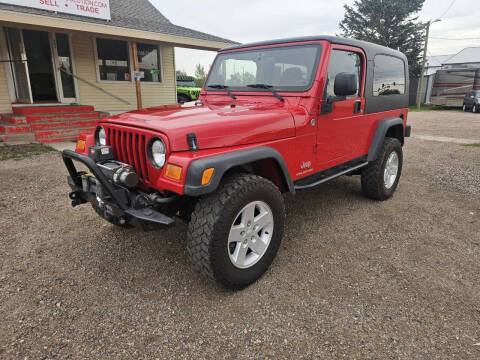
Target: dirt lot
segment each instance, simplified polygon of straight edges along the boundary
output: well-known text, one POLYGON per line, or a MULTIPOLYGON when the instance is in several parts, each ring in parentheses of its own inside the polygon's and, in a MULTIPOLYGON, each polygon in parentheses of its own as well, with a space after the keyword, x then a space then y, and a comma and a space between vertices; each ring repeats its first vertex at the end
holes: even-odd
MULTIPOLYGON (((404 174, 395 196, 387 202, 374 202, 361 197, 359 177, 343 177, 318 188, 287 197, 287 224, 285 237, 274 265, 259 282, 240 292, 226 291, 205 280, 193 271, 187 260, 185 245, 186 229, 184 225, 166 231, 153 233, 118 229, 100 219, 88 206, 72 209, 67 198, 66 172, 57 153, 51 152, 23 160, 9 160, 0 162, 0 358, 42 359, 65 358, 85 359, 130 358, 154 359, 177 358, 292 358, 427 359, 442 358, 479 359, 480 350, 480 147, 468 147, 454 143, 422 140, 414 137, 406 141, 404 174)), ((473 139, 480 139, 480 115, 431 111, 410 114, 413 134, 473 139)))

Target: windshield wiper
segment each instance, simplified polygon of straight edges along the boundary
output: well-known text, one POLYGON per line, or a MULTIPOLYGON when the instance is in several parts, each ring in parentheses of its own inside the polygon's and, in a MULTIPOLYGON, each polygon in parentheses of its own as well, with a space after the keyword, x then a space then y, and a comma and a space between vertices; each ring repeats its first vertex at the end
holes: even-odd
POLYGON ((235 100, 236 98, 236 96, 232 94, 228 86, 219 84, 216 84, 212 85, 207 85, 207 87, 212 88, 218 89, 222 89, 225 90, 230 97, 235 100))
POLYGON ((283 97, 281 96, 274 90, 272 85, 260 84, 252 84, 248 85, 245 86, 249 87, 254 88, 259 88, 269 90, 278 100, 283 101, 284 101, 283 97))

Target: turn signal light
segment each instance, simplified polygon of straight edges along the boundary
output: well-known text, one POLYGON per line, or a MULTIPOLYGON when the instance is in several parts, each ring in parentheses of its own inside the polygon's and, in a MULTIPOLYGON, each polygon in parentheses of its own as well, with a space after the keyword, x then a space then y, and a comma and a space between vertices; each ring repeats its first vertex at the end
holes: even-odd
POLYGON ((76 146, 76 150, 79 151, 83 151, 81 152, 85 151, 86 143, 87 142, 83 139, 78 139, 76 146))
POLYGON ((214 168, 209 168, 203 171, 202 179, 201 184, 203 185, 207 185, 210 181, 212 177, 214 172, 214 168))
POLYGON ((168 164, 166 168, 166 172, 165 175, 170 178, 177 180, 179 180, 181 179, 182 171, 182 167, 176 165, 170 164, 168 164))

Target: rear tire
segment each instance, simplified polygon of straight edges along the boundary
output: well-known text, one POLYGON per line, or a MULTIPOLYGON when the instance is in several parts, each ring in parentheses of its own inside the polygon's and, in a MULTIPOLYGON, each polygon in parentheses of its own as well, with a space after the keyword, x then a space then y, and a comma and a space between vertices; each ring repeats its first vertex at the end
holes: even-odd
POLYGON ((477 105, 475 103, 472 107, 472 113, 477 113, 478 111, 477 105))
POLYGON ((467 110, 466 104, 463 104, 462 111, 466 112, 467 110))
POLYGON ((401 175, 403 160, 403 155, 401 143, 397 138, 385 138, 376 160, 370 163, 362 169, 361 180, 363 194, 371 199, 380 200, 386 200, 392 196, 396 189, 401 175))
POLYGON ((196 268, 210 279, 228 288, 237 289, 245 287, 254 282, 265 273, 275 257, 280 245, 284 230, 285 212, 283 198, 279 190, 273 183, 259 176, 248 174, 233 174, 224 180, 216 192, 208 195, 199 200, 191 216, 191 220, 188 226, 187 247, 190 259, 196 268))

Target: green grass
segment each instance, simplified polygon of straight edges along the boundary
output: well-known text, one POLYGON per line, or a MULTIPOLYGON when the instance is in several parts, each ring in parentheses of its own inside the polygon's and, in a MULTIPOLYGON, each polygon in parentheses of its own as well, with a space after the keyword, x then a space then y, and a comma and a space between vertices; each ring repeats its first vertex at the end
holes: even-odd
POLYGON ((0 161, 11 159, 15 160, 19 160, 31 157, 31 156, 36 155, 56 150, 51 147, 40 144, 30 143, 32 144, 12 145, 0 145, 0 161))
POLYGON ((473 143, 469 144, 465 144, 464 146, 473 147, 480 147, 480 143, 473 143))

